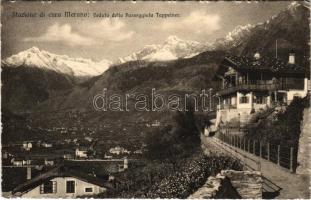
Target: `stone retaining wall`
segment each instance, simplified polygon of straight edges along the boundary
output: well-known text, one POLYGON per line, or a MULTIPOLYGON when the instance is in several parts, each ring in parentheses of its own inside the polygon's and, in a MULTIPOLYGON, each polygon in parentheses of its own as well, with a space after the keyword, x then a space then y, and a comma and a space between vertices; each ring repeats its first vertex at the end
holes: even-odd
POLYGON ((196 198, 221 198, 225 199, 232 198, 238 199, 236 198, 258 199, 262 198, 262 182, 261 173, 256 171, 241 171, 227 170, 223 170, 215 177, 211 176, 202 187, 193 194, 188 197, 189 199, 196 198))
POLYGON ((301 124, 301 133, 299 141, 298 160, 298 166, 296 170, 297 175, 298 174, 304 174, 309 175, 311 172, 311 163, 310 159, 311 147, 311 109, 307 107, 304 111, 303 116, 303 120, 301 124))
POLYGON ((263 181, 261 175, 261 173, 257 171, 242 171, 226 170, 221 172, 221 174, 229 179, 232 185, 237 191, 241 196, 242 198, 253 199, 258 199, 262 198, 262 193, 263 181))

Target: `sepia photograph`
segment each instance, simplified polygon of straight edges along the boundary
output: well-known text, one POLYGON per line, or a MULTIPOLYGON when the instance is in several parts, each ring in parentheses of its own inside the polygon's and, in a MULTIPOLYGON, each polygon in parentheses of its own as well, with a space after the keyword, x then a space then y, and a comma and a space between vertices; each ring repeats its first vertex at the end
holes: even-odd
POLYGON ((310 1, 46 1, 3 1, 1 5, 1 198, 74 199, 247 199, 311 199, 311 176, 310 47, 310 1))

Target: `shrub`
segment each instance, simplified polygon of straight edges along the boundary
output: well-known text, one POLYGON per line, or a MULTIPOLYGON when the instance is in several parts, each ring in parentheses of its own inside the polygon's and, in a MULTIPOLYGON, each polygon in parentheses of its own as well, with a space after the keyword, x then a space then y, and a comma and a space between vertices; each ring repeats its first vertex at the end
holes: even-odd
POLYGON ((268 118, 260 120, 257 126, 249 127, 246 136, 247 137, 254 140, 260 140, 264 142, 268 142, 276 144, 283 144, 295 147, 298 147, 298 143, 300 135, 301 130, 300 129, 301 123, 303 116, 303 111, 305 107, 309 106, 308 101, 309 103, 309 97, 303 99, 299 98, 294 98, 294 99, 284 112, 279 112, 276 116, 274 121, 268 118))
POLYGON ((214 156, 208 157, 202 154, 201 154, 191 159, 185 163, 181 170, 177 171, 170 175, 169 175, 159 182, 155 183, 145 196, 151 198, 186 198, 193 193, 204 184, 209 176, 215 175, 224 169, 228 169, 241 170, 242 166, 238 161, 226 156, 214 156))

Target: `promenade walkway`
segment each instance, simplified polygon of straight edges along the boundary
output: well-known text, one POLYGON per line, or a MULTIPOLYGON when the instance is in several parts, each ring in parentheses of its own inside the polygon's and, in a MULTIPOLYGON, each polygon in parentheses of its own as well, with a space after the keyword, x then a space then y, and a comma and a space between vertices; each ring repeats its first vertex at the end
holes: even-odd
POLYGON ((263 189, 263 198, 275 198, 286 199, 299 198, 310 199, 310 177, 307 175, 298 175, 290 172, 290 171, 275 164, 238 148, 230 146, 229 145, 214 137, 208 137, 202 136, 202 144, 208 148, 215 148, 219 152, 223 153, 228 154, 239 159, 244 165, 247 168, 258 171, 261 171, 264 180, 263 189))

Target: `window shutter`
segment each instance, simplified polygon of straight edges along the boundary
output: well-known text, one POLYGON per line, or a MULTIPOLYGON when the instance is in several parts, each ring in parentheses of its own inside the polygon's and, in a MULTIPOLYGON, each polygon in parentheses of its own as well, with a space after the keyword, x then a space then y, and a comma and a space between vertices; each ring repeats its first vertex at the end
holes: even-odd
POLYGON ((57 193, 57 182, 55 181, 53 181, 53 193, 57 193))
POLYGON ((40 187, 40 194, 43 194, 44 192, 44 184, 41 184, 40 187))

